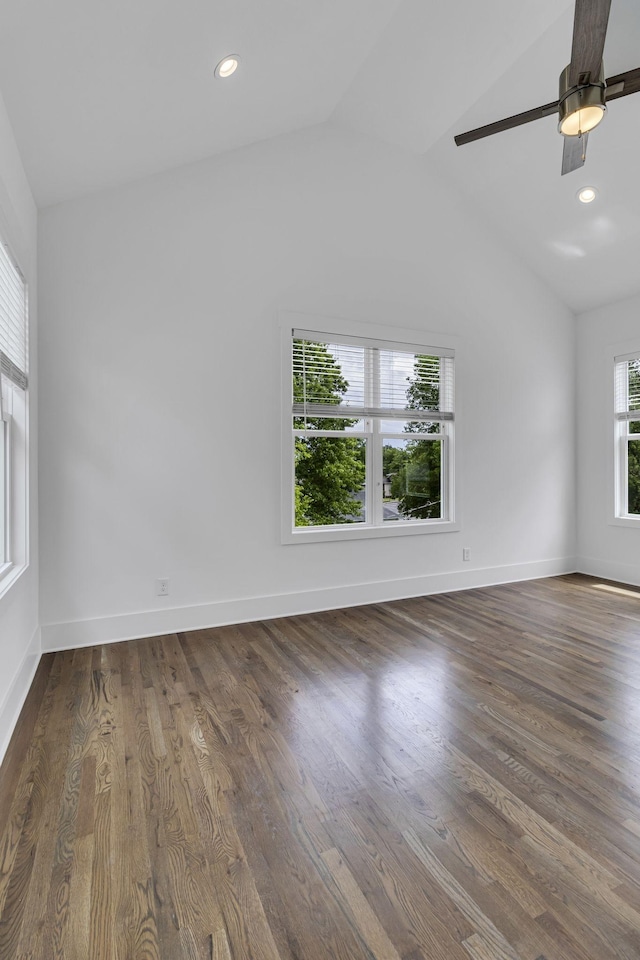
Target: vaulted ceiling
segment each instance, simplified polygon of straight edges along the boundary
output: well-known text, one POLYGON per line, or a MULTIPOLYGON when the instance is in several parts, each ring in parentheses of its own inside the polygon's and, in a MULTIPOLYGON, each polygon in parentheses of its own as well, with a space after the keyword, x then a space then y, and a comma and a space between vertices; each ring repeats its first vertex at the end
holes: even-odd
MULTIPOLYGON (((379 138, 420 156, 455 184, 570 306, 577 310, 623 297, 640 289, 637 264, 640 240, 640 199, 634 193, 637 148, 640 144, 640 94, 613 102, 604 124, 591 136, 586 167, 560 178, 561 141, 552 117, 456 149, 453 134, 556 99, 558 76, 570 57, 573 4, 564 0, 460 0, 448 4, 416 0, 147 0, 98 2, 94 0, 10 0, 4 5, 0 45, 0 85, 36 200, 44 206, 283 133, 327 121, 379 138), (214 81, 213 66, 228 53, 241 54, 241 68, 229 81, 214 81), (598 188, 598 200, 587 207, 576 202, 576 191, 587 182, 598 188)), ((605 57, 607 76, 640 66, 640 4, 635 0, 613 0, 605 57)))

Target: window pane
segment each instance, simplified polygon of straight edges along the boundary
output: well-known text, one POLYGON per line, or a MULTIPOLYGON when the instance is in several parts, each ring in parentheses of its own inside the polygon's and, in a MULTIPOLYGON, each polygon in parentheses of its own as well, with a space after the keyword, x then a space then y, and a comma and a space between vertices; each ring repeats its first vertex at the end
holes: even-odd
POLYGON ((443 432, 444 428, 444 423, 437 421, 414 421, 392 420, 380 420, 382 434, 398 434, 403 435, 417 433, 424 433, 435 434, 443 432))
POLYGON ((294 339, 292 360, 293 380, 293 399, 295 403, 328 404, 337 404, 362 407, 365 399, 364 392, 365 351, 363 347, 294 339))
POLYGON ((14 380, 19 372, 24 376, 27 372, 26 308, 27 304, 25 282, 11 258, 5 245, 0 240, 0 353, 4 358, 3 365, 8 376, 14 380))
POLYGON ((628 429, 629 434, 640 434, 640 421, 631 421, 628 423, 629 431, 628 429))
POLYGON ((628 362, 628 405, 627 409, 630 411, 640 410, 640 359, 636 359, 628 362))
POLYGON ((294 430, 316 431, 343 431, 346 433, 364 433, 366 430, 365 420, 356 420, 352 418, 334 417, 329 418, 317 417, 306 418, 297 416, 293 418, 293 426, 294 430))
POLYGON ((366 441, 352 437, 334 438, 305 436, 295 438, 295 527, 365 522, 365 473, 366 441))
POLYGON ((407 407, 423 410, 442 410, 442 372, 447 363, 442 358, 398 351, 381 350, 379 355, 380 371, 380 405, 384 407, 401 408, 407 407))
POLYGON ((383 517, 385 521, 437 519, 442 519, 442 440, 415 439, 385 441, 383 448, 383 517))
POLYGON ((632 515, 640 515, 640 439, 636 440, 632 440, 628 442, 627 476, 628 483, 628 513, 632 515))

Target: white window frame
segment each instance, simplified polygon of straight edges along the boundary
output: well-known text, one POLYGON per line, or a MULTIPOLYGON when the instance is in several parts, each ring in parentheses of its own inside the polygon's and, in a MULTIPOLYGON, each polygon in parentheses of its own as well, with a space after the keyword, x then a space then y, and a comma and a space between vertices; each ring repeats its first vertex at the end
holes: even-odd
POLYGON ((9 506, 11 502, 11 477, 10 473, 11 429, 11 423, 8 417, 4 412, 1 395, 0 397, 0 584, 4 576, 11 570, 11 519, 9 506))
POLYGON ((0 238, 2 244, 24 287, 24 366, 18 367, 10 363, 10 376, 0 371, 0 598, 4 596, 29 565, 29 513, 28 509, 29 467, 29 396, 27 376, 28 338, 28 287, 26 279, 8 244, 0 238))
MULTIPOLYGON (((281 542, 286 544, 408 536, 453 532, 460 530, 456 500, 456 436, 458 424, 436 434, 420 435, 420 439, 440 440, 442 444, 442 468, 448 516, 442 519, 383 522, 380 513, 383 497, 374 493, 369 483, 365 489, 365 514, 369 519, 365 522, 295 528, 295 437, 297 432, 292 427, 292 370, 291 366, 293 330, 301 330, 325 339, 331 336, 338 338, 352 337, 356 340, 377 340, 400 348, 404 345, 424 348, 425 353, 437 349, 455 351, 457 338, 450 336, 325 317, 320 318, 286 312, 281 317, 282 423, 281 542)), ((377 421, 374 428, 361 433, 349 430, 348 437, 367 439, 367 476, 377 475, 376 486, 382 485, 382 451, 384 438, 411 439, 419 435, 381 432, 377 421)), ((345 437, 344 431, 314 431, 312 435, 345 437)))
POLYGON ((628 428, 629 421, 640 422, 640 414, 631 414, 622 412, 617 409, 619 399, 618 392, 617 364, 633 360, 640 359, 640 344, 637 348, 615 355, 613 375, 614 385, 614 422, 613 426, 614 446, 614 514, 610 522, 615 525, 639 528, 640 524, 640 515, 628 514, 628 444, 631 439, 640 440, 640 434, 630 434, 628 428))

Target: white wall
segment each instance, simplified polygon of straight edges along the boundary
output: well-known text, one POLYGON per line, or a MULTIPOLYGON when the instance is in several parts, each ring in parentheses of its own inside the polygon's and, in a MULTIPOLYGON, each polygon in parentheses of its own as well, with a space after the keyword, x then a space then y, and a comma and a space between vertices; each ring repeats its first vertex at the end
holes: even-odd
POLYGON ((322 126, 44 211, 40 220, 41 364, 42 612, 44 646, 64 646, 544 574, 574 568, 574 318, 421 161, 373 140, 322 126), (279 537, 280 409, 278 310, 282 308, 450 333, 461 338, 458 358, 460 533, 305 545, 281 545, 279 537), (171 578, 170 598, 154 597, 154 578, 171 578), (471 547, 472 562, 462 564, 462 545, 471 547))
POLYGON ((9 244, 28 282, 30 310, 30 372, 32 387, 30 391, 29 514, 29 565, 0 598, 0 756, 1 760, 39 659, 40 641, 38 626, 38 552, 37 457, 36 346, 36 238, 37 216, 35 206, 21 162, 3 101, 0 96, 0 234, 9 244))
POLYGON ((577 323, 577 370, 578 436, 577 484, 578 520, 577 548, 579 568, 582 572, 640 585, 640 528, 612 525, 613 508, 613 357, 640 348, 640 295, 579 316, 577 323))

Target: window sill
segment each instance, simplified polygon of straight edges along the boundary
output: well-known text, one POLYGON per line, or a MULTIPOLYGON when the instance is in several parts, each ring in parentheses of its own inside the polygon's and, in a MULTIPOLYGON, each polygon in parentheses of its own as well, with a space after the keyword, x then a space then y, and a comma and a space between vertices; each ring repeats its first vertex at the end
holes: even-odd
POLYGON ((309 528, 304 528, 294 531, 283 531, 282 538, 282 544, 290 544, 347 540, 359 540, 364 539, 419 535, 455 532, 460 531, 460 525, 452 521, 434 521, 429 523, 394 523, 388 526, 378 527, 350 524, 346 525, 309 528))
POLYGON ((640 516, 628 516, 626 517, 614 517, 609 520, 609 525, 637 528, 640 526, 640 516))
POLYGON ((10 562, 0 565, 0 599, 2 599, 27 568, 28 564, 16 565, 10 562))

